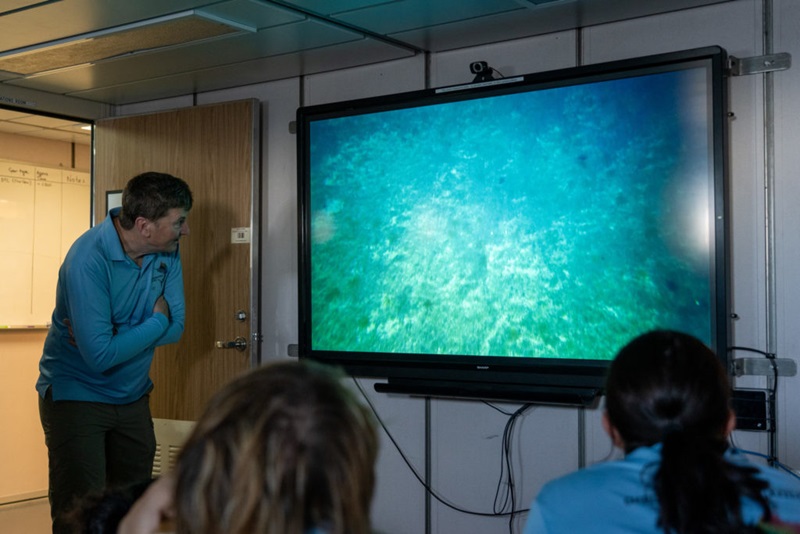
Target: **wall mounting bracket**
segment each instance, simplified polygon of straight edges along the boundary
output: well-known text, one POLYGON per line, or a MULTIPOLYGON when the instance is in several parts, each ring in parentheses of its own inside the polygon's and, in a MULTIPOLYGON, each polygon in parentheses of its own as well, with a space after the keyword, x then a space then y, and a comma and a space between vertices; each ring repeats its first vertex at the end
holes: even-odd
POLYGON ((733 371, 735 376, 774 376, 776 369, 778 376, 795 376, 797 373, 797 365, 795 361, 787 358, 739 358, 733 360, 733 371))
POLYGON ((729 56, 728 65, 731 75, 738 76, 749 75, 775 71, 786 70, 791 67, 791 54, 787 53, 778 53, 774 54, 744 58, 740 58, 733 56, 729 56))

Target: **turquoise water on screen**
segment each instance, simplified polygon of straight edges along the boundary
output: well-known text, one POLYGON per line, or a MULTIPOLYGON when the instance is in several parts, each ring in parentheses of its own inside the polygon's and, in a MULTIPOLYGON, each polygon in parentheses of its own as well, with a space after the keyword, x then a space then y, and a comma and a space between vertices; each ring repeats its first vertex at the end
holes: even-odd
POLYGON ((330 119, 312 123, 311 195, 312 345, 315 350, 431 354, 607 359, 636 334, 658 327, 687 331, 711 342, 710 168, 705 73, 699 69, 418 108, 330 119))

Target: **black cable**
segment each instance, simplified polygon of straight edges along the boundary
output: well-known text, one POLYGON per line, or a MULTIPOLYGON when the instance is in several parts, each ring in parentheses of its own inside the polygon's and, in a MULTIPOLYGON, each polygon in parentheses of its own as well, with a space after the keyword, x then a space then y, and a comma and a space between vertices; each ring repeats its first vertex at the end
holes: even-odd
POLYGON ((402 459, 417 480, 430 495, 440 503, 453 510, 470 515, 485 517, 496 517, 511 516, 529 511, 529 509, 513 510, 510 512, 497 513, 477 512, 461 508, 448 502, 438 495, 433 489, 419 474, 416 469, 407 457, 379 415, 375 407, 369 398, 361 385, 355 377, 351 377, 353 381, 370 408, 377 421, 400 455, 402 459))
POLYGON ((773 382, 772 395, 773 399, 777 400, 778 380, 779 373, 775 354, 767 355, 766 358, 770 361, 773 372, 774 384, 773 382))
POLYGON ((513 534, 513 524, 514 518, 517 513, 516 506, 515 485, 513 475, 512 440, 514 427, 519 417, 526 411, 533 406, 530 404, 525 404, 512 413, 506 423, 503 434, 501 460, 501 473, 495 497, 494 509, 495 513, 502 513, 506 508, 510 500, 509 522, 509 532, 513 534), (507 480, 506 489, 502 505, 498 508, 497 504, 503 483, 504 466, 507 473, 507 480))
POLYGON ((514 412, 508 412, 493 404, 487 401, 481 401, 486 405, 499 412, 509 417, 504 429, 502 443, 500 476, 497 485, 493 508, 493 511, 497 514, 503 513, 507 506, 510 499, 511 505, 509 515, 509 532, 513 534, 513 523, 515 515, 522 511, 516 511, 515 485, 513 477, 513 462, 511 451, 513 429, 519 416, 534 405, 528 404, 523 405, 514 412), (502 504, 498 506, 503 487, 506 469, 508 473, 508 480, 502 504))
POLYGON ((480 402, 491 408, 507 416, 512 416, 514 412, 508 412, 497 406, 485 400, 480 402))
POLYGON ((768 358, 772 357, 773 359, 776 355, 773 353, 769 353, 765 351, 758 349, 748 347, 738 346, 731 346, 728 350, 732 352, 737 350, 751 352, 760 354, 768 358))
POLYGON ((513 478, 511 474, 508 457, 509 451, 509 447, 507 443, 509 429, 509 425, 513 424, 516 414, 511 414, 505 425, 501 441, 500 472, 497 484, 493 505, 493 512, 497 514, 503 512, 507 506, 509 498, 509 492, 514 490, 509 486, 513 485, 513 478), (501 498, 502 490, 506 476, 506 468, 509 468, 509 482, 505 485, 506 491, 505 491, 502 504, 498 506, 498 502, 501 498))
MULTIPOLYGON (((769 417, 771 424, 770 432, 774 443, 777 423, 777 413, 776 409, 777 401, 778 381, 779 374, 775 354, 766 357, 770 361, 773 372, 773 386, 770 391, 769 417)), ((776 451, 776 447, 773 446, 768 459, 768 464, 773 467, 781 462, 778 461, 777 454, 771 454, 776 451)))

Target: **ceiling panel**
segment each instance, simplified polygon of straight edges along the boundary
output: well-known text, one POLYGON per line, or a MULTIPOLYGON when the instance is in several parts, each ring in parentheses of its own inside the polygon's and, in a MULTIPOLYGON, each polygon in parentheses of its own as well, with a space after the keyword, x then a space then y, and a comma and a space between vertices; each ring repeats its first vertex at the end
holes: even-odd
POLYGON ((3 14, 0 18, 0 51, 6 51, 73 36, 132 23, 175 13, 214 3, 207 0, 134 0, 61 0, 47 3, 38 2, 28 9, 3 14))
POLYGON ((120 105, 311 74, 413 56, 417 54, 465 48, 722 2, 732 0, 554 0, 538 6, 527 0, 283 0, 67 0, 36 2, 21 0, 0 0, 0 57, 34 46, 52 46, 54 42, 76 39, 93 32, 118 32, 129 24, 145 24, 150 20, 191 10, 255 28, 255 32, 146 51, 132 50, 107 59, 52 72, 23 75, 0 71, 0 103, 4 86, 74 96, 102 104, 120 105))
POLYGON ((388 57, 386 46, 381 43, 363 40, 334 46, 329 46, 297 53, 270 57, 222 67, 161 78, 154 81, 146 81, 77 92, 73 96, 99 101, 126 103, 132 103, 160 98, 163 93, 184 94, 192 94, 186 91, 186 87, 196 87, 205 91, 211 91, 223 89, 233 86, 240 86, 260 83, 272 73, 280 73, 290 77, 313 72, 319 73, 334 69, 343 69, 400 58, 395 51, 392 58, 388 57))
POLYGON ((392 38, 412 44, 417 47, 434 51, 444 51, 470 47, 479 38, 482 44, 487 44, 574 29, 577 17, 573 6, 550 14, 546 19, 523 9, 494 14, 475 19, 467 19, 439 25, 434 28, 425 27, 389 34, 392 38))
POLYGON ((456 8, 451 2, 435 3, 441 7, 435 10, 424 9, 427 0, 404 0, 398 3, 385 4, 334 16, 352 25, 370 27, 391 38, 431 52, 439 52, 568 30, 708 4, 719 3, 719 0, 640 0, 633 2, 629 0, 609 0, 595 1, 561 0, 544 4, 536 4, 522 0, 499 0, 491 3, 491 10, 480 4, 487 4, 480 0, 471 0, 456 8))
POLYGON ((91 144, 91 131, 82 129, 88 124, 46 116, 30 114, 17 111, 0 108, 0 133, 29 136, 86 145, 91 144))
POLYGON ((28 8, 36 4, 42 3, 42 0, 4 0, 0 5, 0 16, 6 13, 10 13, 21 9, 28 8))
POLYGON ((197 11, 188 11, 178 15, 130 25, 112 30, 104 30, 84 35, 80 38, 61 41, 56 45, 44 47, 38 47, 0 56, 0 70, 26 75, 31 75, 80 65, 91 64, 112 59, 116 60, 138 53, 164 49, 174 49, 181 46, 198 44, 255 31, 254 29, 227 22, 217 17, 211 18, 199 15, 197 11))
POLYGON ((293 10, 259 1, 253 0, 246 1, 231 1, 204 6, 199 11, 243 24, 253 26, 260 30, 267 28, 305 20, 306 16, 293 10))
POLYGON ((4 121, 25 116, 29 114, 19 111, 10 109, 6 109, 0 108, 0 121, 4 121))
POLYGON ((389 4, 396 4, 405 2, 405 0, 337 0, 335 3, 328 0, 288 0, 283 3, 291 5, 297 8, 323 15, 333 15, 355 10, 389 4))
MULTIPOLYGON (((302 22, 284 25, 265 33, 248 34, 192 45, 193 54, 187 54, 183 47, 152 51, 126 57, 20 79, 8 83, 15 85, 46 91, 68 94, 100 87, 116 86, 145 80, 154 81, 187 73, 200 72, 227 65, 240 65, 238 70, 245 70, 240 64, 256 59, 295 53, 310 49, 321 48, 351 41, 363 41, 361 34, 307 20, 302 22)), ((388 60, 397 57, 398 51, 384 46, 388 50, 385 56, 388 60)), ((194 85, 195 90, 188 93, 204 90, 203 86, 194 85)), ((225 77, 226 83, 233 83, 230 77, 225 77)))
MULTIPOLYGON (((452 2, 439 2, 427 0, 404 0, 399 2, 383 3, 356 10, 345 12, 333 13, 331 17, 357 27, 367 28, 376 33, 384 35, 423 28, 435 28, 443 24, 468 20, 474 20, 493 15, 518 11, 527 11, 516 0, 496 0, 489 2, 482 0, 461 0, 456 7, 452 2)), ((332 1, 329 5, 337 5, 332 1)))
POLYGON ((36 127, 22 123, 18 123, 11 121, 4 121, 0 123, 0 130, 7 133, 22 134, 33 132, 40 130, 41 128, 36 127))

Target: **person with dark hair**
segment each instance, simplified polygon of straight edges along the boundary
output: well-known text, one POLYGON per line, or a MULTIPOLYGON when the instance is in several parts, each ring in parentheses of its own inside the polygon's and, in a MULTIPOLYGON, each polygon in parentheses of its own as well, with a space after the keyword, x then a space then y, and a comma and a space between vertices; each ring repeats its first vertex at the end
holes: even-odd
POLYGON ((71 247, 59 269, 55 307, 39 365, 40 373, 36 386, 49 463, 49 494, 54 533, 70 532, 63 517, 75 500, 110 486, 129 486, 150 478, 155 450, 155 439, 148 398, 153 385, 148 375, 155 347, 177 342, 183 333, 185 312, 182 269, 178 248, 180 238, 189 234, 186 218, 193 203, 189 186, 182 180, 166 173, 148 172, 130 179, 123 192, 121 208, 112 209, 105 220, 80 236, 71 247))
POLYGON ((800 479, 773 468, 749 462, 742 454, 728 446, 727 439, 735 425, 735 416, 730 406, 730 385, 723 364, 710 349, 693 336, 673 331, 652 331, 636 338, 622 349, 611 364, 606 385, 606 400, 603 425, 615 445, 625 451, 625 459, 597 464, 547 483, 533 502, 525 529, 526 534, 573 532, 631 533, 735 533, 756 532, 760 524, 800 521, 800 479))
POLYGON ((329 367, 307 362, 286 361, 266 365, 244 374, 227 385, 212 398, 180 452, 174 471, 156 481, 133 507, 120 525, 119 534, 147 534, 160 531, 158 526, 165 518, 171 521, 177 534, 368 534, 370 530, 370 513, 378 439, 371 413, 340 381, 340 373, 329 367))
POLYGON ((129 487, 108 488, 102 492, 89 494, 78 501, 65 516, 65 523, 71 524, 73 534, 113 534, 117 533, 121 520, 128 512, 136 500, 140 497, 153 481, 147 480, 129 487))

